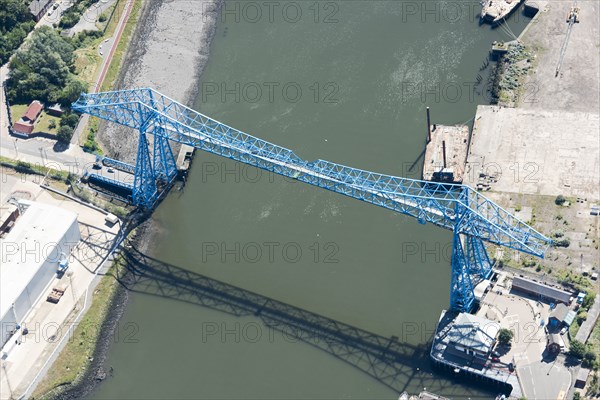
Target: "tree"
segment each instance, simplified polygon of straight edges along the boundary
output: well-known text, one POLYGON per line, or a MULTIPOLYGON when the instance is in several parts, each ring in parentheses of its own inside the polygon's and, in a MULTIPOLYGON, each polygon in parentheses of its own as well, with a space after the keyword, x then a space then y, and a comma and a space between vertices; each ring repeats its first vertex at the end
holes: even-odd
POLYGON ((35 22, 25 2, 21 0, 0 0, 0 65, 6 63, 15 50, 22 44, 27 35, 35 26, 35 22))
POLYGON ((56 127, 56 123, 54 119, 53 119, 49 121, 48 127, 51 129, 55 129, 56 127))
POLYGON ((589 309, 592 305, 594 303, 595 297, 594 293, 587 293, 583 299, 582 302, 581 307, 585 309, 589 309))
POLYGON ((498 342, 502 345, 509 345, 513 338, 514 334, 511 330, 505 328, 501 328, 498 334, 498 342))
POLYGON ((86 83, 73 77, 70 77, 67 82, 66 86, 62 90, 60 101, 63 106, 69 106, 79 98, 82 93, 87 92, 88 88, 86 83))
POLYGON ((555 204, 561 206, 566 202, 566 198, 562 195, 558 195, 555 200, 555 204))
POLYGON ((596 353, 588 348, 583 357, 583 361, 582 366, 586 367, 587 368, 593 368, 595 364, 597 357, 596 353))
POLYGON ((66 113, 62 115, 60 122, 60 126, 66 126, 70 127, 74 129, 78 123, 79 117, 77 114, 73 113, 66 113))
POLYGON ((575 339, 571 341, 570 345, 569 354, 574 357, 578 359, 582 359, 586 353, 586 349, 585 345, 581 342, 575 339))
POLYGON ((61 142, 65 143, 69 143, 74 133, 74 129, 68 126, 60 126, 57 132, 57 139, 61 142))
POLYGON ((10 62, 10 74, 7 82, 9 99, 13 102, 29 102, 35 99, 48 103, 56 102, 61 97, 63 89, 67 83, 74 58, 73 52, 74 48, 53 29, 44 25, 33 32, 29 41, 18 51, 10 62))

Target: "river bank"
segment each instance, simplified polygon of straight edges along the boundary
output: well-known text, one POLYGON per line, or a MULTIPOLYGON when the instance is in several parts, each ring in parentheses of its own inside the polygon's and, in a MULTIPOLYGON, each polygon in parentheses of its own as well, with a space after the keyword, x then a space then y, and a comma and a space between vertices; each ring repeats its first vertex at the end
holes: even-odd
MULTIPOLYGON (((188 106, 197 96, 199 88, 198 81, 208 60, 211 42, 215 32, 218 13, 221 5, 220 1, 205 3, 200 8, 197 2, 186 0, 160 1, 144 1, 137 27, 120 70, 119 76, 113 90, 127 89, 138 87, 151 87, 188 106)), ((137 151, 137 136, 127 128, 103 121, 100 125, 98 140, 109 156, 127 162, 134 162, 137 151)))
MULTIPOLYGON (((150 86, 162 91, 178 101, 188 104, 196 99, 199 79, 208 59, 210 44, 214 35, 220 2, 211 3, 208 7, 197 7, 197 3, 192 1, 164 1, 143 1, 142 9, 113 89, 150 86)), ((96 323, 101 329, 89 361, 78 374, 73 382, 59 386, 47 393, 36 393, 36 397, 59 399, 70 399, 81 398, 90 394, 98 383, 111 376, 111 367, 106 365, 106 355, 113 342, 120 319, 127 306, 128 300, 128 291, 120 282, 128 280, 128 274, 122 275, 115 271, 114 276, 107 276, 103 279, 115 279, 108 284, 113 290, 106 305, 108 311, 102 315, 96 323)), ((98 136, 99 140, 109 156, 130 162, 135 160, 137 145, 137 136, 119 126, 108 124, 101 124, 98 136)), ((150 217, 136 228, 135 238, 131 239, 138 249, 146 252, 155 238, 156 225, 150 217)), ((115 258, 113 270, 117 267, 119 258, 115 258)))

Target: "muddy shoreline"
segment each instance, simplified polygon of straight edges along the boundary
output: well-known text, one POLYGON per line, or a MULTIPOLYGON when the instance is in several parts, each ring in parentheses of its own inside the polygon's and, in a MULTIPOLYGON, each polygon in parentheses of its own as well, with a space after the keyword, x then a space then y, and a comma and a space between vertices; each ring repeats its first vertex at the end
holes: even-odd
MULTIPOLYGON (((208 60, 211 45, 215 32, 222 1, 212 2, 210 8, 197 7, 197 2, 188 0, 144 0, 140 16, 122 65, 115 86, 115 90, 139 87, 152 87, 170 97, 186 105, 192 105, 199 93, 199 82, 208 60)), ((112 368, 107 363, 107 356, 114 338, 114 333, 127 306, 129 293, 125 286, 134 278, 128 271, 122 278, 111 301, 108 313, 101 325, 101 333, 95 348, 92 360, 72 384, 56 388, 43 397, 60 400, 75 399, 87 396, 95 390, 100 383, 112 375, 112 368)), ((108 156, 128 162, 134 162, 137 149, 137 135, 129 129, 114 124, 101 122, 98 139, 108 156)), ((158 225, 151 215, 139 225, 135 237, 130 240, 141 251, 147 251, 157 239, 158 225)), ((178 150, 178 146, 173 146, 174 155, 178 150)))
MULTIPOLYGON (((118 78, 115 83, 114 90, 150 87, 185 105, 192 105, 199 92, 199 81, 207 63, 211 45, 215 32, 222 1, 210 2, 199 8, 196 0, 143 0, 143 5, 137 25, 121 67, 118 78)), ((108 156, 130 163, 135 163, 138 135, 129 128, 107 122, 101 121, 97 139, 108 156)), ((172 143, 173 151, 176 156, 179 149, 178 145, 172 143)))

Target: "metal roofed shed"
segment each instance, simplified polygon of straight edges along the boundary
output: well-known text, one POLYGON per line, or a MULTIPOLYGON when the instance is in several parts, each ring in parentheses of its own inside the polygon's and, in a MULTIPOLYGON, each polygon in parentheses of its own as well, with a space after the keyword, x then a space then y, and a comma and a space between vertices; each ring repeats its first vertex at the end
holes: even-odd
POLYGON ((62 254, 68 257, 71 251, 77 244, 81 238, 77 218, 77 214, 54 206, 21 200, 18 208, 25 208, 24 213, 16 220, 13 228, 5 237, 0 239, 0 247, 2 254, 2 262, 0 266, 0 301, 1 347, 7 342, 14 332, 17 324, 21 324, 26 318, 32 308, 45 293, 49 285, 56 276, 58 264, 62 254))
POLYGON ((519 291, 541 299, 564 304, 570 304, 571 300, 572 294, 563 290, 559 289, 540 283, 520 277, 514 277, 512 283, 512 290, 519 291))
POLYGON ((571 326, 576 316, 576 312, 574 310, 570 310, 565 317, 563 321, 563 323, 567 326, 571 326))

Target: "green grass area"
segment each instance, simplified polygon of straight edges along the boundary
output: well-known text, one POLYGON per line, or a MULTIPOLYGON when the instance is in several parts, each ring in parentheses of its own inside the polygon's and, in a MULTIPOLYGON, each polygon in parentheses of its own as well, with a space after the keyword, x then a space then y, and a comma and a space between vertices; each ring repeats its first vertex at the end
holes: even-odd
POLYGON ((33 399, 51 397, 50 392, 55 388, 75 382, 78 377, 83 376, 93 356, 101 331, 100 327, 108 314, 112 300, 116 292, 118 285, 115 276, 125 270, 119 266, 123 263, 123 258, 119 257, 114 260, 106 275, 102 279, 94 291, 91 306, 80 321, 75 331, 44 378, 37 387, 32 397, 33 399))
MULTIPOLYGON (((118 24, 119 18, 123 15, 123 11, 127 2, 120 0, 112 7, 116 7, 116 8, 105 30, 104 37, 108 38, 113 36, 115 31, 118 24)), ((112 8, 104 12, 108 15, 112 12, 112 8)))
POLYGON ((13 123, 17 121, 21 118, 28 108, 29 104, 14 104, 10 106, 11 115, 13 122, 13 123))
POLYGON ((101 65, 102 59, 97 50, 98 43, 103 40, 96 40, 93 44, 87 47, 79 49, 74 52, 75 58, 75 74, 88 85, 88 88, 92 87, 95 81, 98 69, 101 65))
POLYGON ((121 65, 129 44, 132 35, 136 27, 142 4, 141 0, 135 0, 129 19, 123 30, 121 38, 114 53, 111 63, 107 72, 103 83, 101 87, 101 91, 106 91, 111 90, 118 76, 121 65))
POLYGON ((19 161, 14 160, 6 157, 0 156, 0 166, 7 167, 12 169, 19 173, 48 176, 49 178, 66 182, 75 178, 67 171, 61 171, 36 164, 32 164, 27 162, 19 161))
POLYGON ((60 122, 60 118, 56 117, 50 115, 43 111, 35 124, 33 133, 40 132, 52 134, 56 134, 60 122), (54 120, 54 128, 50 128, 50 122, 54 120))

